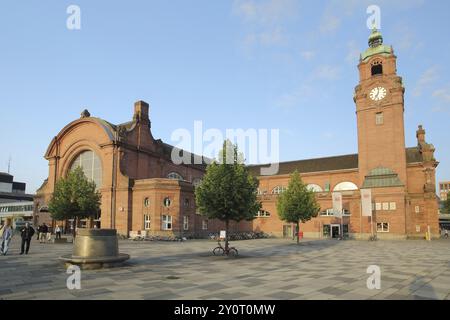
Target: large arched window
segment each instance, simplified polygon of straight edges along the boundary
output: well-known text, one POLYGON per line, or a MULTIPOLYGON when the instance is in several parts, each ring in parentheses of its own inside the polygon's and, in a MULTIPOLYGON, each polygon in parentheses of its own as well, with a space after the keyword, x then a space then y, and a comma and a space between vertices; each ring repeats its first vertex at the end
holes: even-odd
POLYGON ((308 184, 307 187, 308 190, 314 192, 323 192, 323 190, 319 185, 315 184, 308 184))
POLYGON ((102 167, 100 159, 93 151, 89 150, 83 152, 78 155, 72 163, 70 170, 72 171, 80 166, 87 178, 95 183, 97 188, 100 188, 102 185, 102 167))
POLYGON ((276 186, 274 189, 273 187, 272 194, 280 194, 286 191, 286 187, 280 186, 276 186))
POLYGON ((337 184, 334 189, 333 191, 351 191, 358 190, 358 188, 355 183, 349 182, 342 182, 338 184, 337 184))
POLYGON ((175 172, 170 172, 167 176, 168 179, 177 180, 182 180, 180 181, 184 180, 182 176, 179 174, 175 172))

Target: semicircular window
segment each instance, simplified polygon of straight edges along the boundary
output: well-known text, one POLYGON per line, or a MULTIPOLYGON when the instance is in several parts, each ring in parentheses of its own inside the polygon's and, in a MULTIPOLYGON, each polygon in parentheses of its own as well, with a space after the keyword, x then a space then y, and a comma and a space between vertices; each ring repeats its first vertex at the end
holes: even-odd
POLYGON ((180 181, 184 180, 182 176, 176 172, 170 172, 167 176, 168 179, 176 180, 180 180, 180 181))
POLYGON ((315 184, 308 184, 307 187, 308 190, 314 192, 323 192, 323 190, 319 185, 315 184))
POLYGON ((102 167, 100 158, 98 157, 96 153, 90 150, 88 150, 79 154, 73 161, 69 171, 72 171, 79 167, 81 167, 85 175, 89 180, 94 181, 98 190, 102 185, 102 167))
POLYGON ((272 189, 272 194, 278 195, 286 191, 287 189, 286 187, 280 186, 276 186, 276 187, 272 189))
POLYGON ((337 184, 334 189, 333 191, 351 191, 358 190, 358 188, 355 183, 349 182, 342 182, 338 184, 337 184))

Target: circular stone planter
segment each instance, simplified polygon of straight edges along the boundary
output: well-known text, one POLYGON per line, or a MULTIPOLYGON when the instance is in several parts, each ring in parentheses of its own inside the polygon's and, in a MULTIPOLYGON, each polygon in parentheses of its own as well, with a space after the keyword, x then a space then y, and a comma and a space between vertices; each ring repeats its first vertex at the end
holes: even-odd
POLYGON ((114 267, 122 265, 127 260, 131 257, 127 254, 119 253, 117 231, 114 229, 78 229, 73 248, 73 253, 59 258, 62 261, 67 265, 78 265, 82 270, 114 267))

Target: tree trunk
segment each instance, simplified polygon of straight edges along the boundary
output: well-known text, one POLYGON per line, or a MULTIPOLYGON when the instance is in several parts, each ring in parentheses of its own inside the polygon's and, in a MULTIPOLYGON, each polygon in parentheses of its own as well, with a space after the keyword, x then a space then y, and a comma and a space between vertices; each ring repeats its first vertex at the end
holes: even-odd
POLYGON ((74 217, 73 222, 73 231, 72 229, 73 235, 73 236, 74 241, 76 237, 76 233, 78 225, 78 217, 74 217))
POLYGON ((299 227, 300 223, 297 221, 296 229, 297 233, 297 243, 298 245, 300 240, 299 235, 300 231, 299 227))
POLYGON ((229 248, 228 239, 229 221, 227 220, 226 219, 225 226, 226 235, 225 240, 225 251, 227 254, 228 256, 228 246, 229 248))

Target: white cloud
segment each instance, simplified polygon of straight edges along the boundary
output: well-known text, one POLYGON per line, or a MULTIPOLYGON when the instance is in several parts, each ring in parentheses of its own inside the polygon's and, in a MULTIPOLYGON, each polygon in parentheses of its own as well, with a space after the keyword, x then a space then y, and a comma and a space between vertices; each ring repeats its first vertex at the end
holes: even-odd
POLYGON ((316 53, 313 51, 303 51, 301 52, 300 53, 300 54, 303 59, 308 61, 313 59, 315 57, 316 53))
POLYGON ((286 43, 288 38, 288 36, 284 33, 280 27, 277 27, 277 28, 263 32, 262 31, 259 35, 259 41, 262 45, 266 46, 277 45, 281 45, 286 43))
POLYGON ((424 89, 428 88, 427 87, 438 79, 438 69, 436 66, 432 66, 423 72, 416 84, 415 89, 413 95, 417 97, 421 95, 424 89))
POLYGON ((303 84, 290 93, 286 93, 280 96, 275 103, 275 106, 279 108, 287 111, 307 102, 307 101, 312 94, 313 88, 308 85, 303 84))
POLYGON ((359 60, 361 51, 360 50, 356 42, 357 41, 351 40, 353 41, 348 42, 347 46, 348 48, 348 52, 346 57, 346 61, 351 64, 353 65, 357 63, 359 60))
MULTIPOLYGON (((366 12, 367 7, 374 4, 378 5, 381 9, 381 26, 383 29, 383 10, 389 11, 390 13, 398 11, 404 11, 415 8, 422 7, 426 0, 378 0, 375 4, 373 0, 330 0, 325 9, 320 23, 319 30, 322 34, 334 33, 341 25, 343 19, 347 16, 352 16, 356 14, 361 15, 362 18, 369 18, 369 16, 366 12)), ((405 46, 411 44, 411 39, 405 39, 403 45, 405 46)), ((364 20, 362 20, 362 26, 366 25, 364 20)))
POLYGON ((265 46, 277 46, 287 44, 290 37, 285 31, 284 24, 290 19, 298 15, 298 1, 292 0, 269 0, 263 1, 241 0, 234 0, 232 11, 235 15, 241 18, 246 28, 246 34, 243 39, 244 49, 248 50, 258 45, 265 46))
POLYGON ((322 135, 322 137, 328 140, 334 139, 335 138, 335 134, 332 132, 326 131, 328 132, 324 132, 322 135))
POLYGON ((297 10, 297 2, 293 0, 269 0, 263 1, 241 0, 235 0, 233 6, 233 12, 237 15, 243 18, 244 21, 248 23, 254 23, 265 26, 272 24, 276 24, 283 21, 283 20, 294 16, 297 10))
POLYGON ((314 79, 329 80, 338 80, 340 77, 340 68, 336 66, 325 65, 321 65, 315 69, 312 75, 313 80, 314 79))
POLYGON ((433 97, 438 99, 439 100, 444 103, 449 103, 450 105, 450 85, 447 86, 447 87, 435 90, 432 94, 433 97))
POLYGON ((334 14, 330 12, 326 12, 323 17, 320 26, 320 32, 324 34, 327 33, 333 33, 340 27, 341 23, 341 18, 337 15, 334 14))

